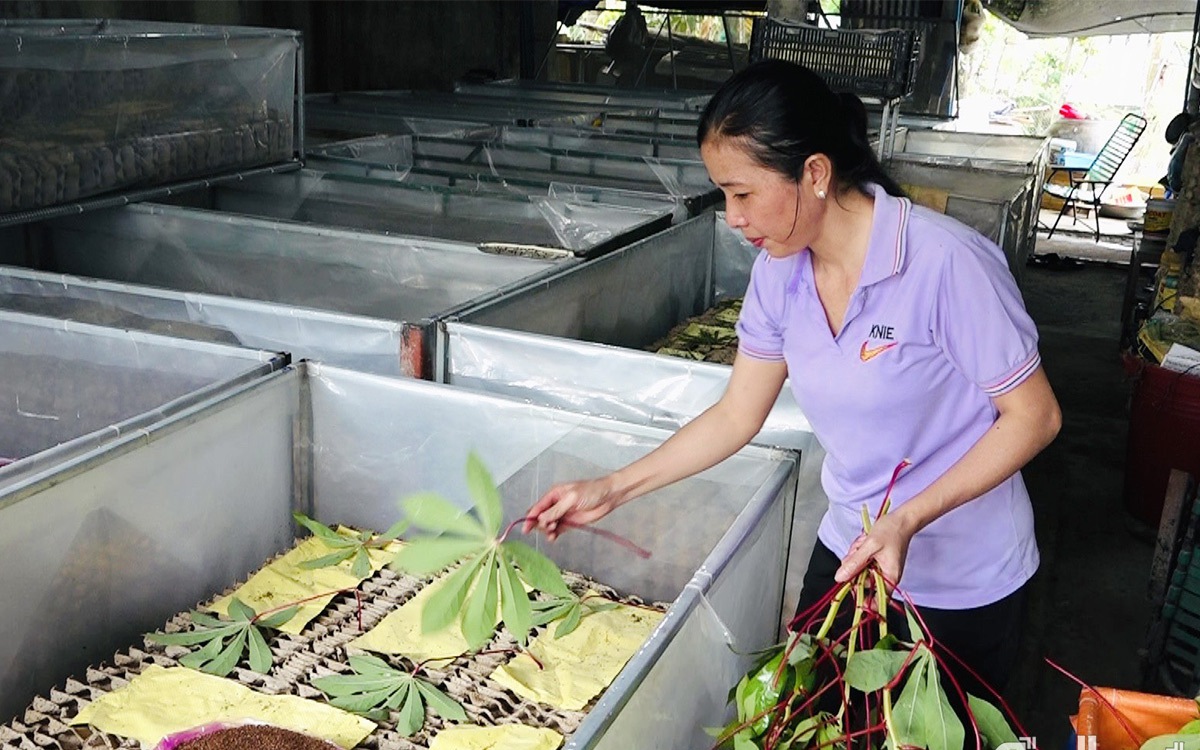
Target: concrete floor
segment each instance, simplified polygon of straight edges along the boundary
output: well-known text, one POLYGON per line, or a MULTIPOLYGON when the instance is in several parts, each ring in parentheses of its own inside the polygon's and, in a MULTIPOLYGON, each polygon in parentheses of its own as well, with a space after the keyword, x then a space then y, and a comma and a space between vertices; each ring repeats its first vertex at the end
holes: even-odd
POLYGON ((1026 267, 1023 285, 1027 307, 1039 328, 1044 366, 1065 415, 1059 438, 1026 468, 1024 475, 1033 499, 1042 564, 1032 586, 1022 655, 1008 693, 1015 711, 1042 748, 1064 748, 1070 732, 1067 717, 1077 709, 1079 687, 1044 663, 1049 657, 1091 685, 1141 689, 1139 652, 1151 617, 1146 593, 1152 553, 1151 530, 1139 526, 1123 508, 1122 490, 1131 385, 1121 366, 1118 349, 1125 269, 1117 263, 1129 256, 1125 237, 1108 235, 1098 247, 1090 236, 1073 238, 1060 230, 1051 241, 1040 235, 1036 252, 1092 259, 1066 268, 1026 267))

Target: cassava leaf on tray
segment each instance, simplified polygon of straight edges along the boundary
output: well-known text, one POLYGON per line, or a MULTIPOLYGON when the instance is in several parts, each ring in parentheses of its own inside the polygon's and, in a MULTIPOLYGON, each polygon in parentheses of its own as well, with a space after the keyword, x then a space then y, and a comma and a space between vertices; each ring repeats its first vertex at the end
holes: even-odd
POLYGON ((432 684, 407 672, 395 669, 382 660, 372 656, 351 656, 349 661, 353 674, 330 675, 313 679, 312 684, 327 695, 330 704, 342 709, 378 720, 386 720, 390 711, 396 712, 396 730, 403 736, 412 736, 424 726, 426 704, 438 715, 448 721, 464 721, 468 718, 461 705, 432 684))
POLYGON ((219 676, 228 676, 245 654, 253 671, 265 673, 271 669, 272 656, 269 644, 260 629, 279 627, 294 616, 297 608, 293 607, 257 619, 254 610, 235 597, 230 601, 229 610, 231 620, 224 620, 196 611, 192 611, 193 630, 177 633, 152 633, 145 636, 152 642, 164 645, 192 646, 205 644, 178 660, 182 665, 219 676))
POLYGON ((352 543, 349 539, 331 528, 298 512, 293 512, 293 518, 297 523, 307 529, 311 533, 324 541, 331 546, 336 547, 350 546, 352 543))
POLYGON ((300 513, 292 513, 297 523, 307 529, 330 550, 328 554, 299 563, 299 568, 308 570, 331 567, 353 559, 351 573, 360 578, 365 578, 371 574, 370 550, 382 548, 399 537, 407 528, 408 522, 403 519, 394 524, 383 534, 376 534, 370 530, 356 531, 338 531, 300 513))
POLYGON ((569 591, 567 596, 531 602, 533 626, 537 627, 558 621, 554 634, 554 638, 560 638, 574 631, 586 615, 616 609, 620 604, 595 595, 580 597, 569 591))

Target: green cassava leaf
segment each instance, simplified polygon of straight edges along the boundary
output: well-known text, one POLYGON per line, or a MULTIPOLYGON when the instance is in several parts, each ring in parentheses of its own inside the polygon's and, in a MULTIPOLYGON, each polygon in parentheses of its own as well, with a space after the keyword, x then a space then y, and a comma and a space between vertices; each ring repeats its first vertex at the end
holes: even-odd
POLYGON ((398 537, 407 526, 407 521, 402 520, 393 525, 384 535, 377 535, 368 530, 339 532, 312 519, 297 513, 294 517, 298 523, 308 529, 327 547, 333 549, 330 553, 300 563, 299 568, 307 570, 319 569, 339 565, 349 560, 353 560, 350 573, 361 579, 366 578, 373 572, 368 550, 374 548, 379 548, 398 537))
POLYGON ((249 621, 253 619, 255 615, 254 609, 250 607, 242 602, 236 597, 231 597, 228 607, 229 616, 236 621, 249 621))
POLYGON ((574 595, 567 586, 557 565, 547 557, 532 547, 516 540, 503 542, 501 549, 519 568, 522 576, 533 588, 554 596, 570 597, 574 595))
POLYGON ((371 562, 367 551, 365 547, 359 546, 354 553, 354 561, 351 568, 351 574, 359 578, 365 578, 371 575, 371 562))
POLYGON ((532 614, 529 599, 516 571, 505 557, 499 557, 497 561, 500 589, 501 609, 505 625, 523 647, 526 643, 528 634, 532 626, 532 614))
POLYGON ((812 658, 816 654, 817 645, 812 635, 808 633, 793 633, 789 635, 787 645, 788 659, 790 664, 794 665, 803 660, 812 658))
POLYGON ((234 636, 216 657, 199 667, 201 671, 224 677, 234 670, 247 644, 247 631, 243 630, 234 636))
POLYGON ((206 663, 219 655, 222 649, 223 640, 218 638, 210 641, 202 647, 191 653, 186 655, 179 660, 182 665, 195 669, 199 669, 200 665, 206 663))
POLYGON ((919 622, 914 615, 912 607, 906 604, 904 608, 910 635, 910 640, 914 643, 924 639, 924 632, 921 627, 919 622))
POLYGON ((467 510, 461 509, 440 495, 430 492, 408 496, 400 502, 409 522, 431 532, 446 533, 476 539, 493 539, 496 533, 488 533, 476 518, 467 510))
POLYGON ((348 540, 342 535, 331 528, 301 513, 294 512, 293 517, 296 522, 305 528, 315 536, 320 538, 327 543, 334 546, 344 546, 348 540))
POLYGON ((399 710, 396 726, 396 731, 402 736, 407 737, 413 735, 423 726, 425 718, 424 706, 421 694, 412 683, 410 683, 403 703, 399 710))
MULTIPOLYGON (((922 701, 924 691, 925 675, 929 661, 924 654, 919 654, 906 676, 903 687, 893 706, 892 713, 894 731, 901 746, 927 747, 926 738, 925 714, 922 701)), ((890 750, 899 750, 894 747, 890 750)))
POLYGON ((146 636, 150 641, 164 645, 171 645, 190 646, 211 641, 215 638, 218 642, 226 636, 231 635, 241 629, 241 625, 225 622, 221 626, 213 628, 199 628, 190 631, 174 633, 151 633, 146 636))
POLYGON ((348 660, 349 666, 356 672, 362 675, 379 674, 391 674, 395 671, 381 658, 368 654, 358 654, 356 655, 351 655, 348 660))
POLYGON ((193 630, 183 633, 154 633, 146 635, 148 640, 166 645, 190 646, 205 644, 179 659, 181 665, 222 676, 231 672, 246 651, 251 670, 264 673, 272 666, 272 655, 266 639, 260 631, 260 627, 277 627, 295 615, 296 608, 292 607, 256 622, 254 610, 236 598, 230 600, 229 611, 232 620, 221 620, 203 613, 193 612, 193 630))
POLYGON ((313 685, 329 696, 331 704, 357 714, 382 718, 388 709, 397 710, 397 731, 404 736, 410 736, 420 730, 425 720, 425 702, 440 716, 448 720, 465 721, 466 717, 463 707, 434 686, 404 671, 395 669, 379 658, 367 655, 350 656, 349 662, 354 674, 329 675, 312 680, 313 685))
POLYGON ((615 610, 621 606, 619 602, 605 601, 602 600, 602 603, 596 603, 596 599, 588 599, 583 602, 584 606, 592 613, 597 613, 615 610))
POLYGON ((397 539, 408 529, 409 523, 406 519, 401 519, 388 528, 383 534, 379 535, 378 540, 382 542, 391 542, 397 539))
POLYGON ((805 745, 813 739, 826 720, 822 715, 818 714, 807 718, 795 724, 790 740, 791 742, 805 745))
POLYGON ((909 652, 878 649, 869 649, 864 651, 859 651, 850 656, 846 665, 844 679, 851 687, 862 692, 873 692, 881 689, 892 681, 904 666, 909 652))
POLYGON ((572 597, 566 598, 556 598, 545 600, 536 600, 531 603, 531 609, 533 610, 532 621, 533 626, 537 627, 545 625, 566 615, 577 602, 577 598, 572 597))
MULTIPOLYGON (((817 731, 816 746, 823 748, 832 748, 836 746, 843 737, 842 731, 835 717, 824 712, 823 716, 825 720, 817 731)), ((840 744, 844 744, 844 740, 840 744)))
POLYGON ((393 567, 419 577, 437 572, 462 559, 490 548, 492 542, 446 535, 438 537, 413 539, 397 552, 392 562, 393 567))
POLYGON ((411 686, 411 678, 401 683, 397 683, 398 687, 393 690, 391 694, 381 707, 385 710, 399 710, 407 700, 409 689, 411 686))
POLYGON ((1004 743, 1018 743, 1018 738, 999 709, 989 702, 968 693, 968 705, 980 733, 988 747, 996 748, 1004 743))
POLYGON ((958 750, 963 747, 965 731, 961 721, 955 713, 941 684, 940 676, 935 663, 930 662, 925 671, 925 685, 923 703, 923 710, 925 714, 926 739, 929 750, 958 750))
POLYGON ((299 564, 298 568, 309 570, 329 567, 340 564, 355 554, 355 548, 351 547, 347 547, 320 557, 304 561, 299 564))
MULTIPOLYGON (((352 693, 336 697, 330 695, 330 704, 349 712, 364 715, 376 712, 378 706, 387 702, 396 690, 395 686, 389 686, 377 690, 358 693, 352 693)), ((318 689, 326 690, 318 686, 318 689)))
POLYGON ((744 730, 734 735, 733 740, 733 750, 758 750, 758 746, 754 741, 752 736, 749 730, 744 730))
POLYGON ((229 626, 230 622, 220 620, 217 616, 197 610, 192 610, 189 614, 191 621, 197 626, 214 628, 219 627, 229 626))
POLYGON ((472 650, 480 648, 490 640, 495 629, 497 610, 496 553, 493 551, 488 553, 473 588, 468 595, 461 625, 463 634, 472 650))
POLYGON ((437 632, 463 615, 463 605, 484 560, 490 557, 490 553, 478 554, 466 561, 451 573, 427 599, 422 614, 422 632, 427 633, 437 632))
POLYGON ((771 718, 769 711, 779 702, 785 680, 782 677, 781 668, 784 657, 782 651, 752 674, 743 700, 744 720, 760 716, 751 727, 756 735, 760 735, 766 731, 771 718))
POLYGON ((399 679, 405 675, 398 675, 394 670, 385 675, 375 674, 370 675, 350 674, 339 674, 316 678, 312 681, 314 685, 331 697, 339 698, 377 692, 383 689, 394 689, 399 685, 404 685, 399 679))
POLYGON ((566 615, 557 626, 554 633, 554 638, 561 638, 569 634, 579 627, 582 617, 582 608, 581 603, 577 602, 567 611, 566 615))
POLYGON ((467 466, 467 483, 469 492, 475 503, 475 509, 488 536, 494 538, 499 534, 503 521, 502 499, 492 476, 477 454, 473 451, 468 455, 467 466))
POLYGON ((251 627, 247 629, 249 641, 249 665, 253 671, 265 674, 270 671, 272 664, 272 656, 269 646, 260 631, 255 627, 251 627))
POLYGON ((416 686, 424 697, 426 702, 433 711, 445 720, 463 722, 467 721, 468 717, 462 705, 431 684, 421 680, 414 680, 416 686))
POLYGON ((278 629, 292 619, 296 614, 298 610, 298 606, 291 606, 279 611, 259 619, 256 625, 261 628, 265 628, 278 629))

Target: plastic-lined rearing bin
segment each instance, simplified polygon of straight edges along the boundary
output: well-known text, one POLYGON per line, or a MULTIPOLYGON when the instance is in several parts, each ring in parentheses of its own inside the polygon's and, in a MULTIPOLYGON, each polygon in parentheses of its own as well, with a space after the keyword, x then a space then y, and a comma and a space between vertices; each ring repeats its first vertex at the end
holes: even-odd
POLYGON ((300 43, 298 31, 108 20, 0 20, 0 177, 0 226, 78 210, 81 202, 104 199, 113 203, 140 198, 196 178, 228 175, 258 168, 298 165, 303 124, 297 92, 302 86, 300 43))

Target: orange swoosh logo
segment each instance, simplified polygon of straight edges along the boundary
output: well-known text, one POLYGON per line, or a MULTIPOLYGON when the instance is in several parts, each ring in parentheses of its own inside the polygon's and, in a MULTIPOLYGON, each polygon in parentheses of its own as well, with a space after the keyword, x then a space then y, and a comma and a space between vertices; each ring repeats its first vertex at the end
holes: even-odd
POLYGON ((868 342, 864 341, 860 350, 860 360, 864 362, 868 362, 881 354, 894 347, 897 346, 897 342, 887 344, 868 348, 868 342))

